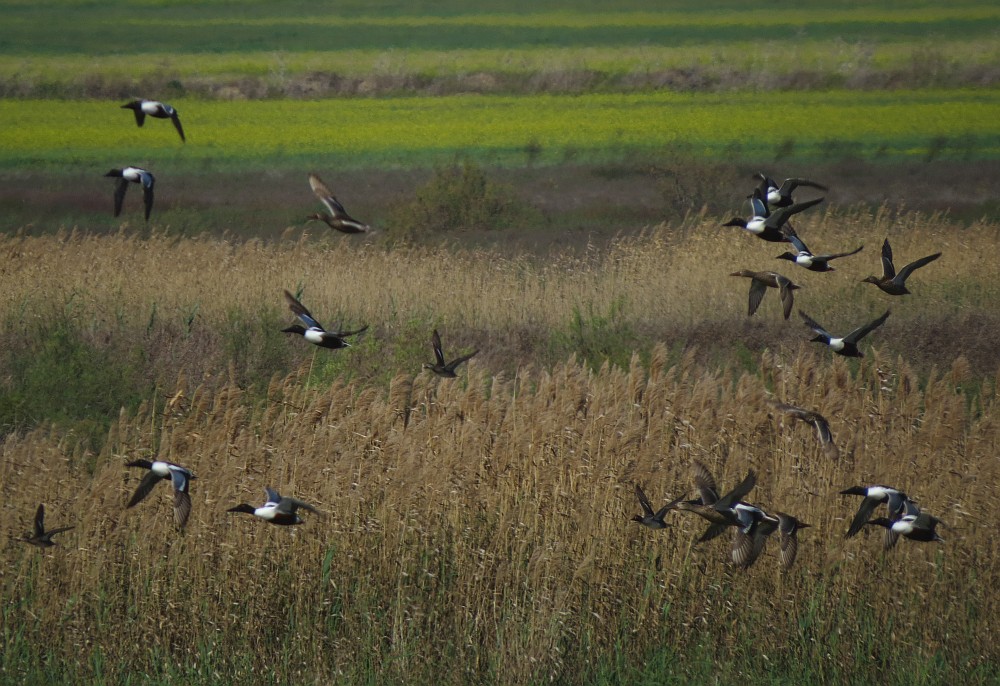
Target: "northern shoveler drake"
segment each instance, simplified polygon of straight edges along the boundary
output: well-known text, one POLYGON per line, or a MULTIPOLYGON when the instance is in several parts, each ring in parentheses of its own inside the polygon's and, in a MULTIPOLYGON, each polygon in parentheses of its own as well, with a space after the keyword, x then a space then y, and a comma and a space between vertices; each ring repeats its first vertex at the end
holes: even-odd
POLYGON ((54 546, 55 542, 51 540, 53 535, 75 528, 72 526, 61 527, 46 531, 44 527, 44 505, 40 503, 35 513, 34 526, 34 530, 20 539, 24 542, 43 548, 54 546))
POLYGON ((455 369, 462 363, 466 361, 478 353, 478 349, 472 352, 454 359, 450 362, 445 362, 441 341, 438 331, 433 329, 431 342, 435 357, 435 363, 424 363, 423 368, 430 370, 436 375, 448 378, 453 378, 457 376, 455 369))
POLYGON ((351 346, 345 339, 349 336, 360 334, 368 329, 367 325, 352 331, 328 331, 323 328, 303 305, 287 290, 283 291, 290 310, 305 324, 307 328, 296 324, 281 330, 282 332, 302 335, 306 341, 323 348, 338 349, 351 346))
POLYGON ((634 515, 631 520, 653 529, 662 529, 666 528, 665 517, 666 513, 674 508, 685 498, 683 496, 668 503, 655 512, 654 511, 650 502, 640 485, 636 482, 635 487, 635 494, 638 499, 643 510, 643 515, 634 515))
POLYGON ((157 483, 162 480, 170 480, 173 487, 173 509, 175 525, 179 528, 184 528, 191 511, 191 502, 189 494, 189 487, 190 481, 196 478, 188 469, 174 463, 163 461, 133 460, 125 466, 143 468, 149 470, 141 480, 135 492, 125 508, 130 508, 141 502, 150 492, 157 483))
POLYGON ((142 128, 146 116, 163 119, 170 119, 181 138, 182 142, 186 142, 185 135, 176 109, 169 105, 158 101, 142 99, 136 99, 120 107, 133 110, 137 126, 142 128))
POLYGON ((779 208, 769 213, 767 207, 757 189, 751 199, 754 214, 749 220, 736 217, 723 224, 723 226, 738 226, 766 241, 773 242, 789 242, 789 236, 794 234, 790 227, 786 227, 786 223, 791 216, 822 202, 824 198, 820 198, 779 208))
POLYGON ((834 267, 829 265, 830 260, 853 255, 863 250, 863 245, 853 251, 841 253, 814 255, 797 235, 789 234, 789 240, 797 252, 784 252, 776 258, 791 261, 798 265, 811 271, 820 272, 834 271, 834 267))
POLYGON ((857 348, 857 343, 872 331, 882 325, 889 316, 891 312, 887 310, 884 314, 871 322, 854 330, 842 337, 835 337, 807 315, 800 310, 799 313, 805 324, 817 334, 817 335, 809 341, 823 343, 830 347, 835 353, 849 357, 863 357, 863 353, 857 348))
POLYGON ((919 259, 906 265, 897 273, 894 268, 892 250, 887 238, 883 242, 881 257, 883 272, 881 277, 869 276, 862 280, 863 283, 872 283, 876 285, 883 291, 891 295, 900 295, 911 294, 905 286, 905 282, 914 270, 924 266, 939 258, 942 253, 936 253, 919 259))
POLYGON ((775 180, 761 172, 754 174, 760 181, 758 188, 762 197, 770 207, 786 207, 794 204, 791 194, 797 187, 810 187, 826 192, 828 188, 818 183, 802 178, 786 178, 779 187, 775 180))
POLYGON ((155 178, 149 171, 136 167, 130 167, 111 169, 104 177, 118 177, 115 188, 114 201, 114 216, 118 217, 121 212, 126 191, 130 182, 142 185, 143 189, 145 209, 145 219, 148 223, 153 203, 155 178))
POLYGON ((354 219, 349 215, 344 207, 331 192, 318 175, 310 172, 309 177, 310 185, 314 193, 329 211, 330 215, 319 213, 308 215, 306 221, 321 221, 325 223, 331 228, 340 232, 348 234, 364 233, 370 230, 370 226, 354 219))
POLYGON ((318 514, 321 514, 317 509, 303 501, 290 497, 282 497, 275 489, 265 488, 266 501, 261 507, 256 507, 243 503, 227 510, 229 512, 245 513, 254 515, 272 524, 286 526, 301 524, 305 521, 296 513, 299 508, 318 514))
POLYGON ((797 540, 797 531, 812 526, 799 520, 794 516, 781 512, 774 512, 779 522, 778 529, 780 536, 780 559, 782 570, 786 571, 790 569, 794 563, 796 558, 798 545, 797 540))
POLYGON ((839 491, 845 495, 858 495, 863 496, 862 502, 844 538, 853 537, 865 526, 877 506, 882 503, 886 503, 893 521, 903 514, 906 502, 910 500, 904 492, 895 488, 883 485, 873 485, 868 487, 856 486, 839 491))
POLYGON ((677 509, 694 513, 709 521, 712 526, 699 538, 698 542, 704 542, 716 537, 727 528, 738 522, 734 508, 755 486, 757 476, 754 470, 750 469, 743 481, 724 496, 720 497, 716 481, 706 466, 696 459, 692 464, 692 472, 695 485, 700 494, 699 498, 692 500, 682 500, 675 505, 677 509))
POLYGON ((837 457, 839 452, 836 446, 827 420, 817 412, 794 406, 772 399, 767 399, 767 404, 786 417, 807 423, 815 429, 820 446, 832 457, 837 457))
POLYGON ((789 279, 775 272, 758 272, 744 269, 730 274, 732 276, 746 277, 752 279, 749 292, 748 316, 752 316, 757 310, 768 288, 778 288, 783 308, 784 319, 788 320, 793 306, 793 290, 801 288, 789 279))
POLYGON ((888 534, 885 540, 886 549, 891 548, 899 536, 921 542, 944 542, 936 530, 937 525, 945 526, 941 520, 927 513, 922 512, 910 503, 907 514, 895 519, 880 517, 868 522, 869 525, 885 527, 888 533, 892 534, 891 540, 888 534))

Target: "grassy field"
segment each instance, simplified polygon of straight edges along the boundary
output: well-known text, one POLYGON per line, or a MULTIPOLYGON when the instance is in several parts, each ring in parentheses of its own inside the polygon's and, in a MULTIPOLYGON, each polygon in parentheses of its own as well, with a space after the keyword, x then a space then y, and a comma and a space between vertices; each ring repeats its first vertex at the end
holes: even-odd
POLYGON ((3 638, 2 679, 9 683, 80 680, 114 683, 358 682, 609 683, 712 681, 758 683, 993 683, 997 678, 997 539, 988 515, 996 506, 998 288, 995 223, 959 229, 939 217, 817 213, 798 222, 800 234, 829 248, 867 247, 828 275, 785 270, 801 285, 797 305, 839 332, 892 306, 890 321, 866 340, 864 361, 846 362, 811 343, 800 321, 782 321, 772 293, 752 320, 745 317, 747 282, 725 275, 736 268, 774 268, 774 248, 706 217, 588 257, 541 261, 443 249, 392 250, 323 239, 267 243, 120 235, 4 238, 0 276, 5 425, 21 427, 4 438, 0 468, 3 638), (703 460, 728 486, 753 466, 762 476, 751 500, 808 521, 796 569, 781 577, 774 545, 749 573, 727 568, 725 543, 694 546, 701 525, 678 514, 667 531, 651 532, 627 521, 637 509, 631 485, 638 480, 658 503, 690 490, 690 460, 703 460), (834 495, 840 488, 871 481, 899 485, 946 522, 945 543, 924 546, 907 541, 883 557, 878 536, 842 539, 858 500, 834 495), (172 531, 165 485, 135 510, 122 509, 138 478, 123 462, 151 454, 173 459, 194 470, 194 514, 184 535, 172 531), (278 332, 291 320, 279 292, 303 288, 302 299, 323 322, 371 323, 371 331, 348 351, 316 351, 278 332), (307 499, 324 512, 291 532, 224 512, 239 501, 258 502, 265 485, 307 499), (859 279, 877 269, 877 246, 887 234, 901 262, 941 249, 945 257, 911 277, 913 296, 893 301, 859 279), (818 409, 830 419, 841 457, 823 454, 807 426, 784 424, 760 403, 766 395, 818 409), (480 348, 459 381, 437 381, 420 370, 433 326, 441 330, 449 354, 480 348), (43 553, 15 541, 42 500, 52 526, 74 524, 59 548, 43 553))

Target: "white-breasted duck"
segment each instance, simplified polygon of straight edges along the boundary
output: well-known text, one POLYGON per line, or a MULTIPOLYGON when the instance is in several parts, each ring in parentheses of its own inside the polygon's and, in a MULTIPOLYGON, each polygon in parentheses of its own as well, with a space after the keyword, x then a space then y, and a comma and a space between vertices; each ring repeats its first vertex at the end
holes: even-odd
POLYGON ((148 223, 153 204, 155 179, 152 173, 139 167, 129 167, 111 169, 105 176, 117 178, 114 196, 114 216, 118 217, 121 212, 125 195, 130 182, 140 184, 143 189, 145 212, 145 219, 148 223))
POLYGON ((183 142, 187 141, 181 124, 177 110, 172 106, 159 101, 143 99, 137 99, 121 106, 124 109, 129 109, 133 110, 137 126, 142 128, 146 116, 162 119, 170 119, 183 142))
POLYGON ((664 505, 658 510, 654 512, 651 503, 641 487, 637 482, 634 488, 635 494, 644 513, 640 515, 635 515, 630 519, 652 529, 662 529, 666 528, 665 517, 666 513, 675 508, 687 496, 682 496, 664 505))
POLYGON ((162 480, 170 480, 173 487, 173 511, 175 524, 179 528, 184 528, 191 511, 191 501, 189 493, 190 481, 196 478, 190 470, 177 464, 161 460, 151 461, 141 459, 128 462, 125 466, 143 468, 148 470, 140 482, 135 492, 125 508, 131 508, 141 502, 150 492, 156 484, 162 480))
POLYGON ((863 496, 862 502, 844 537, 849 538, 857 534, 865 525, 878 505, 885 503, 894 522, 903 514, 906 502, 910 500, 904 491, 884 485, 872 485, 867 487, 856 486, 845 489, 839 492, 845 495, 858 495, 863 496))
POLYGON ((838 354, 849 357, 863 357, 863 353, 857 348, 857 343, 872 331, 882 325, 892 312, 888 310, 878 318, 854 330, 842 337, 835 337, 827 331, 820 325, 799 309, 799 313, 805 324, 817 334, 810 342, 819 342, 825 344, 838 354))
POLYGON ((895 520, 889 518, 881 517, 871 520, 868 524, 887 528, 887 534, 892 533, 892 539, 887 535, 885 542, 886 549, 891 548, 899 536, 920 542, 944 542, 935 529, 939 524, 944 526, 943 522, 938 518, 919 510, 911 505, 907 513, 895 520))
POLYGON ((369 225, 360 222, 350 216, 344 207, 336 198, 317 174, 310 172, 309 177, 310 185, 315 195, 327 208, 330 214, 315 213, 307 216, 305 221, 321 221, 327 224, 330 228, 346 234, 367 233, 370 229, 369 225))
POLYGON ((751 468, 742 482, 723 496, 719 496, 717 484, 709 469, 697 459, 692 464, 692 473, 695 486, 700 494, 699 498, 691 500, 682 500, 676 504, 676 509, 687 511, 698 515, 710 522, 711 526, 698 540, 699 543, 713 539, 729 527, 739 523, 733 507, 739 502, 752 490, 756 483, 757 473, 751 468))
POLYGON ((774 399, 768 399, 766 403, 777 412, 794 420, 805 422, 815 429, 819 443, 829 457, 835 458, 840 454, 836 446, 827 419, 817 412, 781 402, 774 399))
POLYGON ((784 252, 775 259, 784 259, 795 263, 795 264, 811 271, 820 272, 834 271, 834 267, 830 266, 829 262, 835 259, 856 254, 863 249, 863 245, 852 251, 840 253, 814 255, 796 234, 792 233, 787 237, 797 252, 784 252))
POLYGON ((435 363, 424 363, 423 368, 430 370, 436 375, 448 378, 453 378, 457 376, 455 370, 458 366, 478 353, 477 349, 465 355, 456 358, 446 363, 440 337, 437 329, 433 330, 431 342, 435 357, 435 363))
POLYGON ((822 202, 824 198, 820 198, 779 208, 770 213, 760 195, 759 191, 755 190, 751 203, 754 213, 750 219, 745 219, 734 217, 722 226, 739 226, 765 241, 774 242, 789 242, 789 236, 795 233, 785 224, 791 216, 822 202))
POLYGON ((862 280, 862 283, 872 283, 878 286, 881 290, 890 295, 900 295, 911 294, 905 286, 905 282, 914 270, 924 266, 940 257, 942 253, 939 252, 919 259, 906 265, 897 273, 894 268, 892 251, 889 241, 885 238, 882 248, 881 257, 883 272, 881 277, 869 276, 862 280))
POLYGON ((296 324, 281 330, 282 332, 301 335, 308 342, 323 348, 338 349, 350 346, 345 337, 362 333, 368 329, 367 325, 352 331, 329 331, 323 328, 297 298, 285 289, 284 294, 290 310, 307 326, 296 324))
POLYGON ((768 288, 777 288, 782 302, 784 319, 789 319, 794 299, 793 290, 801 288, 786 277, 775 272, 766 271, 762 272, 743 269, 729 275, 750 278, 751 282, 749 291, 748 316, 752 316, 757 310, 768 288))
POLYGON ((240 504, 226 511, 230 512, 251 514, 271 524, 285 526, 296 525, 305 522, 296 512, 300 508, 317 514, 321 514, 317 509, 305 502, 288 496, 283 497, 273 488, 265 487, 266 501, 261 507, 255 507, 245 503, 240 504))
POLYGON ((35 515, 33 531, 24 536, 20 540, 26 543, 42 548, 48 548, 57 544, 51 539, 53 535, 75 528, 72 526, 59 527, 46 531, 44 527, 44 504, 39 504, 35 515))
POLYGON ((771 207, 786 207, 795 204, 790 194, 799 187, 810 187, 826 192, 828 188, 820 184, 804 178, 787 178, 779 185, 773 178, 766 176, 763 172, 759 172, 754 175, 761 181, 757 187, 766 203, 771 207))

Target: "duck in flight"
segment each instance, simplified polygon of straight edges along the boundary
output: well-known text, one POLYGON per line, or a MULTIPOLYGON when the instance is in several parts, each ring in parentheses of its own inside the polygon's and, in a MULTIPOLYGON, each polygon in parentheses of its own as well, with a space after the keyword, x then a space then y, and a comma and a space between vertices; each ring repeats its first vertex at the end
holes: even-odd
POLYGON ((922 511, 911 502, 906 501, 906 513, 895 518, 880 517, 867 522, 870 525, 880 526, 886 528, 885 549, 893 547, 899 536, 921 542, 942 542, 943 540, 937 533, 936 528, 939 524, 943 525, 940 519, 922 511))
POLYGON ((827 420, 817 412, 783 403, 773 399, 767 399, 767 404, 781 414, 794 420, 805 422, 815 429, 819 443, 829 457, 837 457, 839 452, 836 446, 827 420))
POLYGON ((154 198, 155 177, 149 171, 136 167, 128 167, 111 169, 104 177, 117 177, 114 196, 114 216, 118 217, 121 212, 124 198, 130 182, 140 184, 143 189, 146 223, 149 220, 154 198))
POLYGON ((835 337, 802 311, 799 309, 799 314, 807 326, 817 334, 811 341, 823 343, 829 346, 835 353, 849 357, 863 357, 863 353, 859 350, 857 343, 872 331, 882 325, 891 313, 888 309, 882 316, 854 330, 842 337, 835 337))
POLYGON ((862 280, 863 283, 872 283, 876 285, 883 291, 890 295, 900 295, 911 294, 904 284, 913 271, 928 264, 942 256, 940 252, 921 258, 904 266, 897 274, 894 267, 892 251, 889 241, 885 238, 882 248, 881 257, 883 272, 881 277, 869 276, 862 280))
POLYGON ((709 521, 711 525, 697 542, 708 541, 722 533, 725 529, 738 523, 738 519, 734 507, 755 487, 757 475, 751 468, 742 482, 725 495, 720 497, 716 481, 706 466, 697 459, 691 463, 694 483, 700 497, 692 500, 683 500, 676 505, 677 509, 694 513, 709 521))
POLYGON ((368 329, 367 325, 352 331, 326 331, 303 305, 288 290, 284 290, 284 295, 290 309, 306 327, 296 324, 281 330, 282 332, 302 335, 306 341, 323 348, 335 349, 350 347, 346 337, 362 333, 368 329))
POLYGON ((793 233, 787 237, 797 252, 785 252, 777 257, 777 259, 785 259, 811 271, 820 272, 834 271, 834 267, 827 264, 832 260, 842 257, 854 255, 863 249, 863 245, 852 251, 841 253, 814 255, 797 235, 793 233))
POLYGON ((170 480, 173 487, 173 509, 175 525, 179 528, 184 528, 191 511, 191 502, 189 494, 189 487, 190 481, 196 478, 188 469, 174 463, 163 461, 133 460, 125 466, 141 468, 148 470, 140 482, 135 492, 125 508, 131 508, 138 504, 150 493, 154 486, 162 480, 170 480))
POLYGON ((642 515, 634 515, 631 520, 639 523, 651 529, 662 529, 666 528, 665 517, 666 513, 671 510, 676 508, 677 504, 683 500, 685 495, 665 505, 655 512, 654 511, 650 502, 640 485, 637 482, 634 487, 636 496, 643 511, 642 515))
POLYGON ((892 521, 896 521, 904 512, 906 505, 910 500, 906 493, 898 489, 883 485, 874 485, 866 487, 856 486, 839 491, 844 495, 857 495, 864 496, 861 504, 845 535, 846 539, 856 535, 868 522, 877 506, 883 503, 887 505, 892 521))
POLYGON ((750 232, 763 240, 771 242, 789 242, 789 237, 795 233, 786 223, 790 217, 822 202, 824 198, 820 198, 779 208, 773 211, 769 211, 758 188, 754 190, 751 202, 753 215, 749 220, 736 217, 723 224, 723 226, 738 226, 750 232))
POLYGON ((783 308, 784 319, 789 319, 794 299, 793 290, 801 288, 786 277, 774 272, 759 272, 748 270, 741 270, 730 275, 751 278, 749 294, 748 316, 752 316, 757 310, 766 292, 768 287, 778 289, 783 308))
POLYGON ((365 233, 370 231, 370 226, 356 220, 349 215, 344 207, 331 192, 319 176, 314 173, 309 173, 309 179, 310 185, 315 195, 327 208, 330 214, 315 213, 307 216, 306 221, 321 221, 325 223, 331 228, 340 232, 348 234, 365 233))
POLYGON ((761 196, 769 207, 786 207, 795 204, 790 194, 799 187, 810 187, 826 192, 828 188, 818 183, 802 178, 786 178, 779 186, 775 180, 758 171, 754 176, 760 180, 758 187, 761 196))
POLYGON ((44 529, 44 504, 39 504, 35 514, 34 525, 34 530, 19 540, 41 548, 46 548, 56 545, 52 538, 53 535, 75 528, 72 526, 59 527, 48 531, 44 529))
POLYGON ((424 363, 423 368, 430 370, 436 375, 448 378, 453 378, 457 376, 455 370, 458 366, 478 353, 478 349, 472 352, 452 360, 446 363, 439 334, 437 330, 433 330, 431 342, 434 351, 435 359, 435 363, 424 363))
POLYGON ((120 106, 124 109, 129 109, 133 110, 137 126, 142 127, 145 121, 146 116, 162 119, 170 119, 181 138, 182 142, 186 142, 185 135, 176 109, 169 105, 158 101, 142 99, 137 99, 120 106))
POLYGON ((282 497, 275 489, 265 488, 266 501, 261 507, 254 507, 246 503, 242 503, 227 510, 229 512, 244 513, 253 515, 271 524, 284 526, 297 525, 305 522, 296 512, 300 508, 317 514, 321 514, 317 509, 305 502, 288 496, 282 497))

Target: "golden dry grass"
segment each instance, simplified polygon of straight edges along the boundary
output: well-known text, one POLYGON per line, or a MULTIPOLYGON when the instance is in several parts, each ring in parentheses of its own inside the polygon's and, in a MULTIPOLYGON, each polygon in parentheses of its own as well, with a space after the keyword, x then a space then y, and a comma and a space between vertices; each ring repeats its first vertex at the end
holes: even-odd
MULTIPOLYGON (((883 353, 878 339, 962 308, 973 315, 996 315, 995 225, 931 228, 940 218, 842 215, 802 220, 797 228, 817 250, 867 246, 832 274, 800 274, 802 308, 831 327, 850 326, 886 305, 874 288, 856 283, 877 266, 877 247, 887 233, 901 262, 941 249, 946 256, 913 277, 911 299, 900 304, 861 365, 814 350, 798 322, 783 324, 771 293, 759 314, 791 345, 755 357, 758 373, 743 373, 738 363, 655 346, 647 362, 592 370, 573 359, 546 369, 529 361, 512 371, 493 373, 511 357, 488 351, 470 362, 466 380, 439 381, 416 369, 394 369, 389 387, 355 383, 308 387, 309 352, 295 374, 273 380, 262 399, 237 386, 237 369, 216 368, 218 379, 187 375, 114 424, 100 455, 86 456, 74 441, 47 427, 5 437, 0 458, 4 679, 34 678, 48 670, 117 682, 139 673, 161 681, 421 681, 518 683, 587 680, 614 654, 634 665, 659 650, 679 658, 682 672, 701 656, 757 675, 807 668, 817 681, 864 680, 921 667, 984 682, 996 670, 1000 539, 992 522, 999 476, 996 369, 983 376, 952 346, 935 373, 916 372, 905 356, 883 353), (778 571, 776 545, 747 573, 728 569, 726 542, 695 546, 702 523, 673 512, 666 531, 653 532, 628 522, 638 508, 632 484, 639 481, 656 504, 689 491, 691 459, 709 464, 725 488, 753 467, 761 474, 751 501, 792 513, 814 526, 802 533, 798 566, 785 578, 778 571), (883 557, 878 536, 842 537, 859 499, 835 495, 843 487, 872 483, 898 485, 947 523, 942 544, 902 543, 883 557), (123 462, 155 454, 193 469, 192 516, 183 536, 173 530, 167 485, 131 511, 122 509, 140 477, 123 462), (325 512, 291 531, 224 511, 240 501, 260 504, 265 485, 305 499, 325 512), (816 409, 830 420, 841 458, 825 456, 809 427, 768 415, 766 396, 816 409), (39 501, 47 504, 49 526, 76 525, 44 554, 17 542, 39 501)), ((723 276, 736 268, 773 268, 774 247, 695 217, 683 228, 616 245, 609 254, 546 264, 432 250, 398 251, 311 239, 272 244, 127 237, 3 238, 0 307, 9 328, 47 303, 69 303, 94 336, 143 329, 154 301, 163 317, 199 306, 199 327, 212 327, 240 308, 255 311, 301 281, 313 313, 341 312, 348 320, 378 322, 387 332, 412 318, 443 322, 460 342, 465 327, 488 336, 510 329, 564 327, 573 306, 589 302, 602 311, 623 298, 629 322, 690 330, 707 317, 742 333, 747 282, 723 276)))

